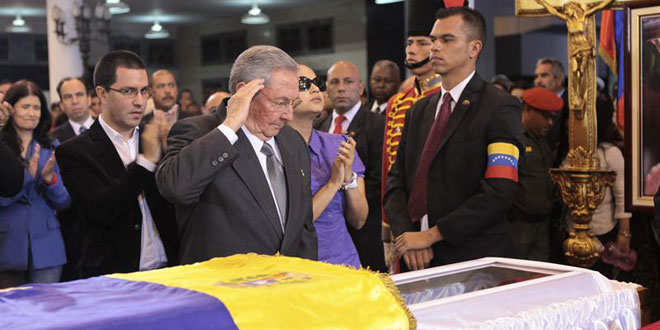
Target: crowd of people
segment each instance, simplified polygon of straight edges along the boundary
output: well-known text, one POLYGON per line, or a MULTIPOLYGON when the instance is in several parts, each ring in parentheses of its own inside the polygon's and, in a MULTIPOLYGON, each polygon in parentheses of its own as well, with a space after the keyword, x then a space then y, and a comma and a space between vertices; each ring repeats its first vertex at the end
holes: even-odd
MULTIPOLYGON (((229 77, 229 92, 214 92, 200 108, 189 89, 179 92, 175 74, 162 68, 149 76, 143 60, 131 51, 117 50, 107 53, 95 65, 92 83, 76 77, 63 78, 56 87, 60 101, 49 108, 41 89, 28 79, 0 85, 4 97, 0 109, 2 169, 0 175, 0 289, 30 282, 56 282, 120 272, 134 272, 197 262, 238 253, 281 254, 383 272, 402 272, 489 256, 515 257, 563 263, 561 245, 569 219, 548 170, 562 165, 568 151, 568 109, 563 66, 557 59, 541 58, 535 68, 534 87, 528 88, 499 74, 486 82, 476 71, 476 64, 484 46, 486 28, 483 16, 475 10, 461 7, 440 10, 429 18, 429 8, 410 9, 415 18, 409 21, 405 65, 413 75, 402 82, 398 65, 386 59, 375 63, 367 85, 373 101, 363 99, 366 86, 355 63, 339 60, 329 68, 325 82, 310 68, 274 46, 252 46, 234 60, 229 77)), ((598 155, 602 167, 617 171, 617 181, 595 213, 592 229, 604 244, 611 241, 624 251, 630 250, 630 216, 623 208, 623 160, 618 132, 612 121, 612 102, 603 97, 598 106, 598 155)), ((597 268, 605 273, 613 271, 600 263, 597 268)))

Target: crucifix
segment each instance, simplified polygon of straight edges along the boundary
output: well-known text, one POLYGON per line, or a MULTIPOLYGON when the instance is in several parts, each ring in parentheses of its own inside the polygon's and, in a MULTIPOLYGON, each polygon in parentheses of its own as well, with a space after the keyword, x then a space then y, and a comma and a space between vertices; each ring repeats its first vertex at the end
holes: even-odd
POLYGON ((563 201, 569 207, 572 224, 569 234, 569 238, 564 241, 564 253, 570 263, 577 266, 591 267, 599 257, 602 246, 590 230, 590 222, 595 210, 614 181, 615 171, 600 170, 597 154, 596 105, 596 53, 595 48, 596 34, 594 13, 609 6, 619 8, 629 3, 640 2, 637 0, 516 0, 516 16, 545 16, 552 15, 566 22, 568 33, 568 55, 569 69, 568 76, 569 118, 568 122, 569 136, 569 150, 566 161, 567 166, 560 169, 551 169, 551 176, 560 188, 563 201))

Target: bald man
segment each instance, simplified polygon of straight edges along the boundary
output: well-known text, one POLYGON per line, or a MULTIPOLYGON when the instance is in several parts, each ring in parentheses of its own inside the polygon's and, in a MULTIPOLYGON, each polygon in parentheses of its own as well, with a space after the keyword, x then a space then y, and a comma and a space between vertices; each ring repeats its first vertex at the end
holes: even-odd
POLYGON ((352 62, 340 61, 333 64, 328 71, 326 84, 328 96, 334 107, 330 115, 318 123, 315 128, 325 132, 340 134, 353 134, 357 144, 356 148, 359 155, 366 167, 365 174, 365 182, 367 199, 370 211, 365 225, 359 230, 349 230, 358 251, 362 265, 376 271, 387 272, 381 238, 381 210, 380 206, 381 194, 381 182, 380 184, 382 148, 384 129, 384 118, 380 115, 370 111, 369 106, 360 102, 360 96, 366 87, 361 79, 359 70, 352 62))
POLYGON ((213 109, 219 106, 225 98, 229 97, 231 94, 227 92, 222 91, 218 91, 210 95, 207 99, 202 110, 202 114, 207 114, 211 113, 213 109))
POLYGON ((370 108, 371 111, 384 115, 389 98, 396 93, 401 83, 400 76, 400 70, 396 63, 389 60, 380 60, 374 64, 371 74, 369 84, 370 93, 373 98, 370 108))

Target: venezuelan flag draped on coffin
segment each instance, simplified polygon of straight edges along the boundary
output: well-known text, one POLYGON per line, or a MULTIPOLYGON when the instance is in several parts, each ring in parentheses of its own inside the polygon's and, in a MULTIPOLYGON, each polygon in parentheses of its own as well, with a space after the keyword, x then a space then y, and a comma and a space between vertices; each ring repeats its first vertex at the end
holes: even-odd
POLYGON ((387 275, 290 257, 246 254, 222 258, 216 258, 200 263, 151 271, 126 274, 116 274, 57 284, 30 284, 15 288, 0 290, 0 329, 249 329, 318 329, 322 328, 367 329, 407 329, 414 324, 387 275))

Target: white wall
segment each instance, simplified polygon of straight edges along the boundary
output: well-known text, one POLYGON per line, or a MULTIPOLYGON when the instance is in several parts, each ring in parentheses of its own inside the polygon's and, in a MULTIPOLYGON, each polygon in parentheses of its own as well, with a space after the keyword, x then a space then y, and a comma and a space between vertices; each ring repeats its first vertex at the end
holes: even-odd
POLYGON ((320 72, 327 70, 336 60, 347 60, 355 63, 360 70, 362 77, 366 82, 367 68, 366 18, 366 10, 364 1, 355 1, 347 0, 339 3, 326 4, 321 1, 314 5, 296 9, 276 12, 265 12, 271 19, 271 23, 263 25, 245 25, 240 23, 240 17, 219 20, 216 22, 180 27, 176 34, 178 54, 183 54, 176 60, 180 71, 179 79, 180 89, 190 88, 198 99, 202 96, 202 80, 224 78, 229 76, 231 64, 201 66, 201 45, 200 38, 205 35, 243 30, 247 30, 247 47, 260 44, 276 45, 276 28, 278 24, 293 23, 328 18, 333 18, 334 53, 302 56, 295 57, 296 61, 307 65, 320 72))

